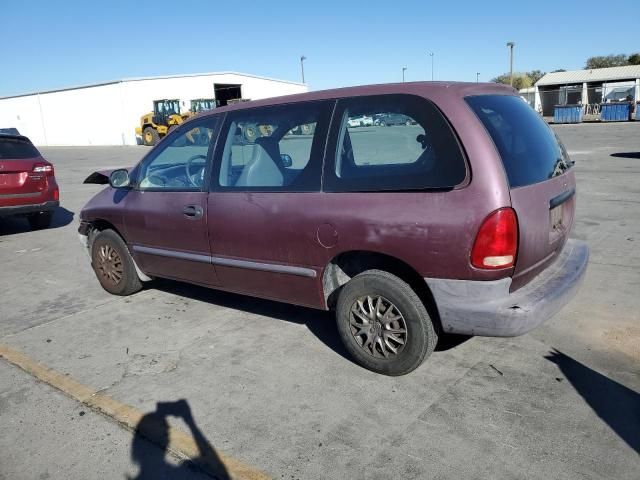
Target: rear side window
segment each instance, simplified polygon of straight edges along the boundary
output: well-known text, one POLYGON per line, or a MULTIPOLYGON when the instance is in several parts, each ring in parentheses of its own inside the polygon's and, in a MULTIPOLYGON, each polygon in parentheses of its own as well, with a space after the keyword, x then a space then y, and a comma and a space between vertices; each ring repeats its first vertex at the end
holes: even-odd
POLYGON ((466 97, 466 101, 478 117, 490 135, 501 157, 511 188, 539 183, 563 173, 573 165, 563 146, 552 130, 534 110, 517 96, 495 95, 466 97))
POLYGON ((40 156, 38 151, 29 140, 18 138, 2 138, 0 135, 0 160, 23 159, 35 158, 40 156))
POLYGON ((339 101, 335 116, 338 125, 334 128, 332 144, 337 146, 333 164, 325 177, 325 191, 389 191, 437 188, 451 188, 463 182, 466 176, 466 164, 457 140, 445 119, 435 106, 425 99, 411 95, 395 94, 352 98, 339 101))

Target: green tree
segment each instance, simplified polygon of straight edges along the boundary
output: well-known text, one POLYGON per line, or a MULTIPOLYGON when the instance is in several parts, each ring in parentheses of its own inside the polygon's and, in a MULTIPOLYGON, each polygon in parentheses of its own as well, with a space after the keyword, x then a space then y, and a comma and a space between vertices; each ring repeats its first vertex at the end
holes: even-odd
POLYGON ((534 84, 544 76, 547 73, 540 70, 533 70, 526 73, 526 74, 530 79, 532 84, 534 84))
POLYGON ((640 53, 634 53, 628 56, 628 64, 631 65, 640 65, 640 53))
POLYGON ((627 55, 623 54, 619 54, 615 55, 611 54, 612 55, 600 56, 596 56, 588 58, 586 62, 585 69, 592 69, 612 67, 628 65, 629 63, 627 55))
MULTIPOLYGON (((513 77, 513 87, 518 90, 531 87, 533 83, 527 73, 514 72, 513 77)), ((510 77, 509 73, 505 73, 496 77, 491 80, 492 82, 510 85, 510 77)))

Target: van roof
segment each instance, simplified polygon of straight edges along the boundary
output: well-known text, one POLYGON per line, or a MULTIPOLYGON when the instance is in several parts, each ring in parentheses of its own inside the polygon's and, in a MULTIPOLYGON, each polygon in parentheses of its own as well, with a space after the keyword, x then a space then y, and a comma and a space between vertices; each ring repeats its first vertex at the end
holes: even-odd
POLYGON ((518 95, 517 90, 509 86, 495 83, 445 82, 412 82, 366 85, 325 90, 275 97, 229 105, 204 112, 196 116, 199 118, 229 111, 241 110, 258 107, 306 101, 334 99, 370 95, 397 94, 412 94, 432 98, 460 97, 485 94, 518 95))

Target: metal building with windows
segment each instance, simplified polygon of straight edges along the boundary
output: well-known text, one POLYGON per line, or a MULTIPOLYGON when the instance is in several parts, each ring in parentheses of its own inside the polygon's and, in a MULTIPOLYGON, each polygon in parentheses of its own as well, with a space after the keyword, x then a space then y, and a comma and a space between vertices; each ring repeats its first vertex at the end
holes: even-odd
POLYGON ((27 136, 37 145, 63 145, 67 146, 94 145, 137 145, 135 128, 140 125, 140 117, 153 109, 153 100, 166 99, 179 99, 181 107, 188 109, 192 99, 216 99, 218 104, 225 105, 227 101, 237 99, 254 100, 309 91, 305 84, 232 72, 177 75, 126 79, 89 85, 65 88, 0 98, 0 128, 14 127, 27 136))
POLYGON ((596 69, 546 73, 535 85, 535 91, 534 108, 545 116, 552 116, 556 105, 582 105, 585 115, 597 115, 601 104, 622 101, 629 101, 636 102, 640 101, 640 65, 630 65, 624 66, 596 69))

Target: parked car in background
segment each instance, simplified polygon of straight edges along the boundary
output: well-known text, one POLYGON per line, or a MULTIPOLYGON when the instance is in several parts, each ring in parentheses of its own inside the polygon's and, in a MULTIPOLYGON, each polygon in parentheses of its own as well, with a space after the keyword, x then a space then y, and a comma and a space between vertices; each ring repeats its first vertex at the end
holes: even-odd
POLYGON ((348 126, 353 128, 354 127, 359 127, 372 126, 373 124, 373 118, 369 116, 364 115, 359 117, 349 118, 348 121, 348 126))
MULTIPOLYGON (((429 82, 347 88, 268 99, 216 109, 184 123, 132 168, 109 172, 108 185, 81 209, 79 233, 102 288, 116 295, 130 295, 156 276, 335 312, 338 334, 355 360, 366 368, 388 375, 406 374, 419 366, 435 348, 440 333, 513 337, 529 331, 557 312, 575 294, 586 270, 589 249, 584 242, 568 238, 574 221, 576 183, 570 157, 549 126, 508 87, 496 84, 433 83, 429 82), (400 127, 350 130, 365 117, 400 127), (251 140, 237 134, 247 125, 269 125, 268 135, 259 130, 251 140), (208 143, 189 143, 188 138, 193 130, 207 133, 208 143), (311 124, 312 135, 294 135, 294 129, 311 124)), ((107 183, 106 175, 91 175, 101 183, 107 183)))
POLYGON ((0 217, 20 215, 27 218, 32 228, 47 228, 51 223, 54 212, 59 204, 59 189, 55 178, 53 165, 44 159, 36 148, 27 137, 9 134, 0 134, 0 217))
POLYGON ((394 113, 383 113, 377 115, 374 119, 373 124, 376 126, 410 125, 416 124, 414 120, 406 115, 394 113))

